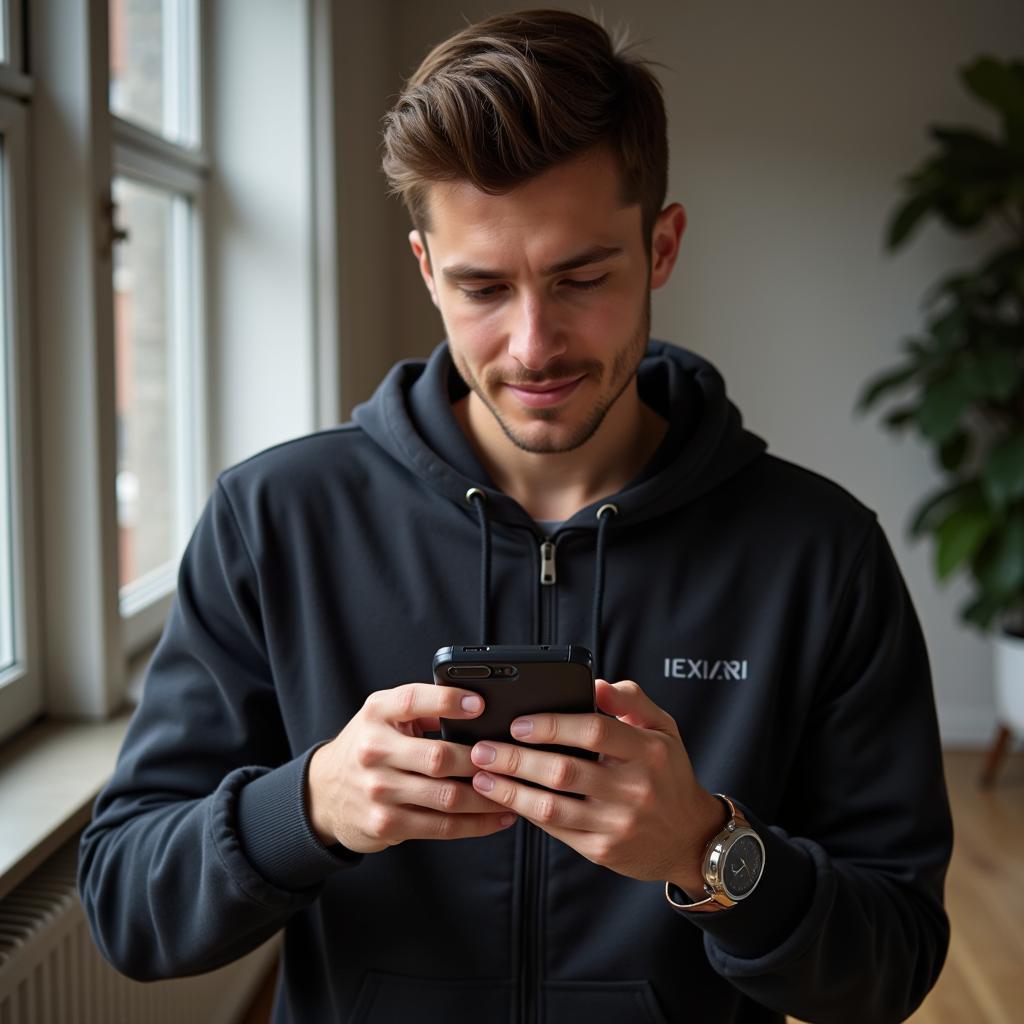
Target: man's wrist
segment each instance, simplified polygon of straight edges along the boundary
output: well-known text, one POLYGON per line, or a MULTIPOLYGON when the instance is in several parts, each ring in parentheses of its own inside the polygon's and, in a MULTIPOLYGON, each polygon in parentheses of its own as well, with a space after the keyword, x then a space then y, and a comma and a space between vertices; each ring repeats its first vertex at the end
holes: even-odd
POLYGON ((318 761, 318 755, 322 755, 324 747, 320 746, 309 759, 305 783, 304 800, 304 805, 305 816, 311 830, 324 846, 329 847, 337 843, 337 839, 324 822, 318 820, 316 812, 318 806, 315 800, 314 783, 314 775, 318 761))
POLYGON ((706 790, 702 790, 700 824, 694 827, 693 834, 697 839, 696 845, 690 849, 677 870, 666 880, 674 884, 694 900, 700 899, 705 893, 705 883, 703 873, 703 862, 708 846, 714 838, 726 825, 729 819, 729 813, 722 801, 706 790))

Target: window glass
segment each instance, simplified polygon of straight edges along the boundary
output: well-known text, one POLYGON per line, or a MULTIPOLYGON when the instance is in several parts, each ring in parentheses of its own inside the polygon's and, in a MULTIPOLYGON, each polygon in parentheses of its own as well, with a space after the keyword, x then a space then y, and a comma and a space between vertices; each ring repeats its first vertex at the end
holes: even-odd
POLYGON ((113 189, 117 224, 128 236, 114 247, 114 307, 117 425, 117 494, 119 537, 119 582, 122 590, 166 568, 178 559, 180 545, 184 470, 183 418, 188 395, 182 394, 183 366, 179 309, 187 307, 182 259, 186 246, 188 202, 180 196, 124 178, 116 178, 113 189))
POLYGON ((9 276, 9 232, 6 220, 7 172, 3 142, 0 138, 0 673, 12 666, 16 659, 14 635, 15 581, 12 536, 12 469, 11 448, 12 432, 11 347, 8 286, 9 276))
POLYGON ((109 20, 109 104, 113 113, 176 142, 194 143, 196 79, 195 13, 194 0, 108 0, 109 20))

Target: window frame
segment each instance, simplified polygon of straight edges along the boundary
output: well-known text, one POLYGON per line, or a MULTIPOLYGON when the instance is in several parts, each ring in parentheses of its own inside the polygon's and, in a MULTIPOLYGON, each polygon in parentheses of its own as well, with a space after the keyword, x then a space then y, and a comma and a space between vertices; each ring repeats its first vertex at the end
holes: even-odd
POLYGON ((38 547, 36 533, 34 405, 35 382, 31 324, 29 230, 27 211, 31 200, 28 172, 28 113, 23 102, 0 94, 0 134, 3 138, 4 186, 0 201, 4 206, 3 288, 5 292, 3 330, 10 344, 7 365, 10 490, 14 664, 0 675, 0 741, 36 717, 44 708, 43 672, 40 662, 41 613, 38 586, 38 547))
MULTIPOLYGON (((191 106, 183 120, 184 141, 178 143, 142 125, 114 113, 106 102, 112 138, 110 186, 120 176, 183 199, 189 204, 188 214, 183 218, 178 204, 173 205, 172 229, 186 244, 173 246, 175 265, 171 279, 181 286, 171 300, 176 304, 171 320, 178 375, 190 397, 188 417, 183 415, 182 393, 176 396, 175 416, 179 451, 184 451, 185 472, 179 470, 176 485, 178 512, 175 561, 136 582, 123 597, 118 587, 118 608, 122 653, 126 662, 158 638, 173 602, 180 555, 197 519, 208 487, 211 449, 207 428, 210 353, 206 335, 205 255, 207 227, 206 198, 210 161, 204 147, 202 105, 203 36, 197 4, 192 0, 183 21, 183 32, 192 40, 194 61, 183 76, 193 83, 194 95, 183 89, 191 106)), ((113 302, 113 276, 109 283, 113 302)))

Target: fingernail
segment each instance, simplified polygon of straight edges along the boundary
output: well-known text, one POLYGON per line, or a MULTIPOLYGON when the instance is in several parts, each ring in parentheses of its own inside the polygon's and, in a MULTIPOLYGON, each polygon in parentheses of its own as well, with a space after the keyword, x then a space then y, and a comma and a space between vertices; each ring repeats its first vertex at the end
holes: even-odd
POLYGON ((505 814, 500 817, 499 821, 502 827, 508 827, 515 823, 517 816, 513 814, 505 814))
POLYGON ((476 695, 466 695, 461 700, 461 707, 468 712, 476 712, 482 709, 483 703, 482 698, 476 695))
POLYGON ((491 763, 495 760, 496 754, 495 748, 485 743, 479 743, 473 749, 471 753, 472 760, 477 764, 486 765, 491 763))
POLYGON ((527 736, 533 731, 534 724, 532 719, 527 718, 514 721, 511 726, 511 732, 514 737, 521 738, 527 736))
POLYGON ((478 773, 474 778, 474 783, 478 789, 489 793, 494 787, 494 778, 485 773, 478 773))

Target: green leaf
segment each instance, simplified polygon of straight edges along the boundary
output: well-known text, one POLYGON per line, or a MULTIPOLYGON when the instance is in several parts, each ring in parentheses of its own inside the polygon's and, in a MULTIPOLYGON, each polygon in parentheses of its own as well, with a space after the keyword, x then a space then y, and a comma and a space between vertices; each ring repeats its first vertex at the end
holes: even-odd
POLYGON ((1006 349, 991 349, 978 353, 976 358, 964 367, 962 374, 966 395, 973 400, 991 399, 1000 402, 1006 401, 1017 391, 1020 372, 1017 354, 1006 349))
POLYGON ((1004 608, 1005 600, 984 593, 979 597, 975 598, 962 605, 958 610, 961 617, 964 621, 985 630, 989 628, 992 621, 1004 608))
POLYGON ((969 433, 961 432, 942 444, 939 450, 939 460, 943 468, 951 472, 956 471, 963 463, 971 449, 971 439, 969 433))
POLYGON ((949 174, 957 176, 963 175, 969 179, 982 180, 1006 175, 1012 172, 1013 158, 1006 148, 991 138, 973 129, 959 129, 931 126, 929 132, 945 149, 943 160, 949 174))
POLYGON ((941 279, 926 292, 923 302, 924 307, 933 305, 947 293, 962 302, 966 300, 975 286, 977 278, 975 273, 959 271, 950 274, 941 279))
POLYGON ((980 508, 985 507, 981 490, 977 480, 972 480, 955 483, 932 494, 919 506, 908 531, 910 537, 915 538, 934 530, 950 513, 957 506, 980 508))
POLYGON ((965 561, 971 558, 988 536, 994 525, 990 512, 984 508, 969 507, 958 509, 945 519, 937 530, 936 571, 940 580, 944 580, 965 561))
POLYGON ((886 245, 889 250, 894 250, 905 242, 916 225, 931 209, 933 205, 933 197, 929 194, 913 196, 899 207, 891 219, 887 230, 886 245))
POLYGON ((982 473, 982 480, 986 495, 992 505, 1002 509, 1024 495, 1024 429, 1001 440, 992 446, 988 453, 982 473))
POLYGON ((915 404, 901 407, 886 415, 884 419, 884 423, 887 428, 899 431, 904 429, 916 418, 918 411, 918 406, 915 404))
POLYGON ((1003 205, 1006 200, 1006 188, 1001 184, 988 181, 979 183, 963 180, 952 184, 934 202, 942 219, 951 227, 961 232, 979 225, 992 210, 1003 205))
POLYGON ((969 321, 969 311, 964 305, 955 305, 946 312, 934 318, 929 324, 929 329, 938 344, 937 348, 940 352, 949 353, 960 344, 965 330, 969 321))
POLYGON ((917 373, 917 365, 910 365, 901 367, 873 378, 867 383, 854 410, 860 413, 866 412, 886 392, 899 387, 917 373))
POLYGON ((916 414, 916 420, 922 432, 926 437, 939 444, 947 440, 957 432, 962 415, 970 403, 970 396, 967 391, 961 374, 954 373, 938 378, 927 386, 923 400, 916 414))
POLYGON ((1024 122, 1024 67, 1019 62, 1005 63, 991 57, 983 57, 961 70, 961 77, 968 89, 984 103, 999 112, 1010 122, 1024 122))
POLYGON ((1009 519, 994 539, 995 543, 988 545, 976 567, 976 575, 987 593, 1004 597, 1019 594, 1024 590, 1024 513, 1009 519))

